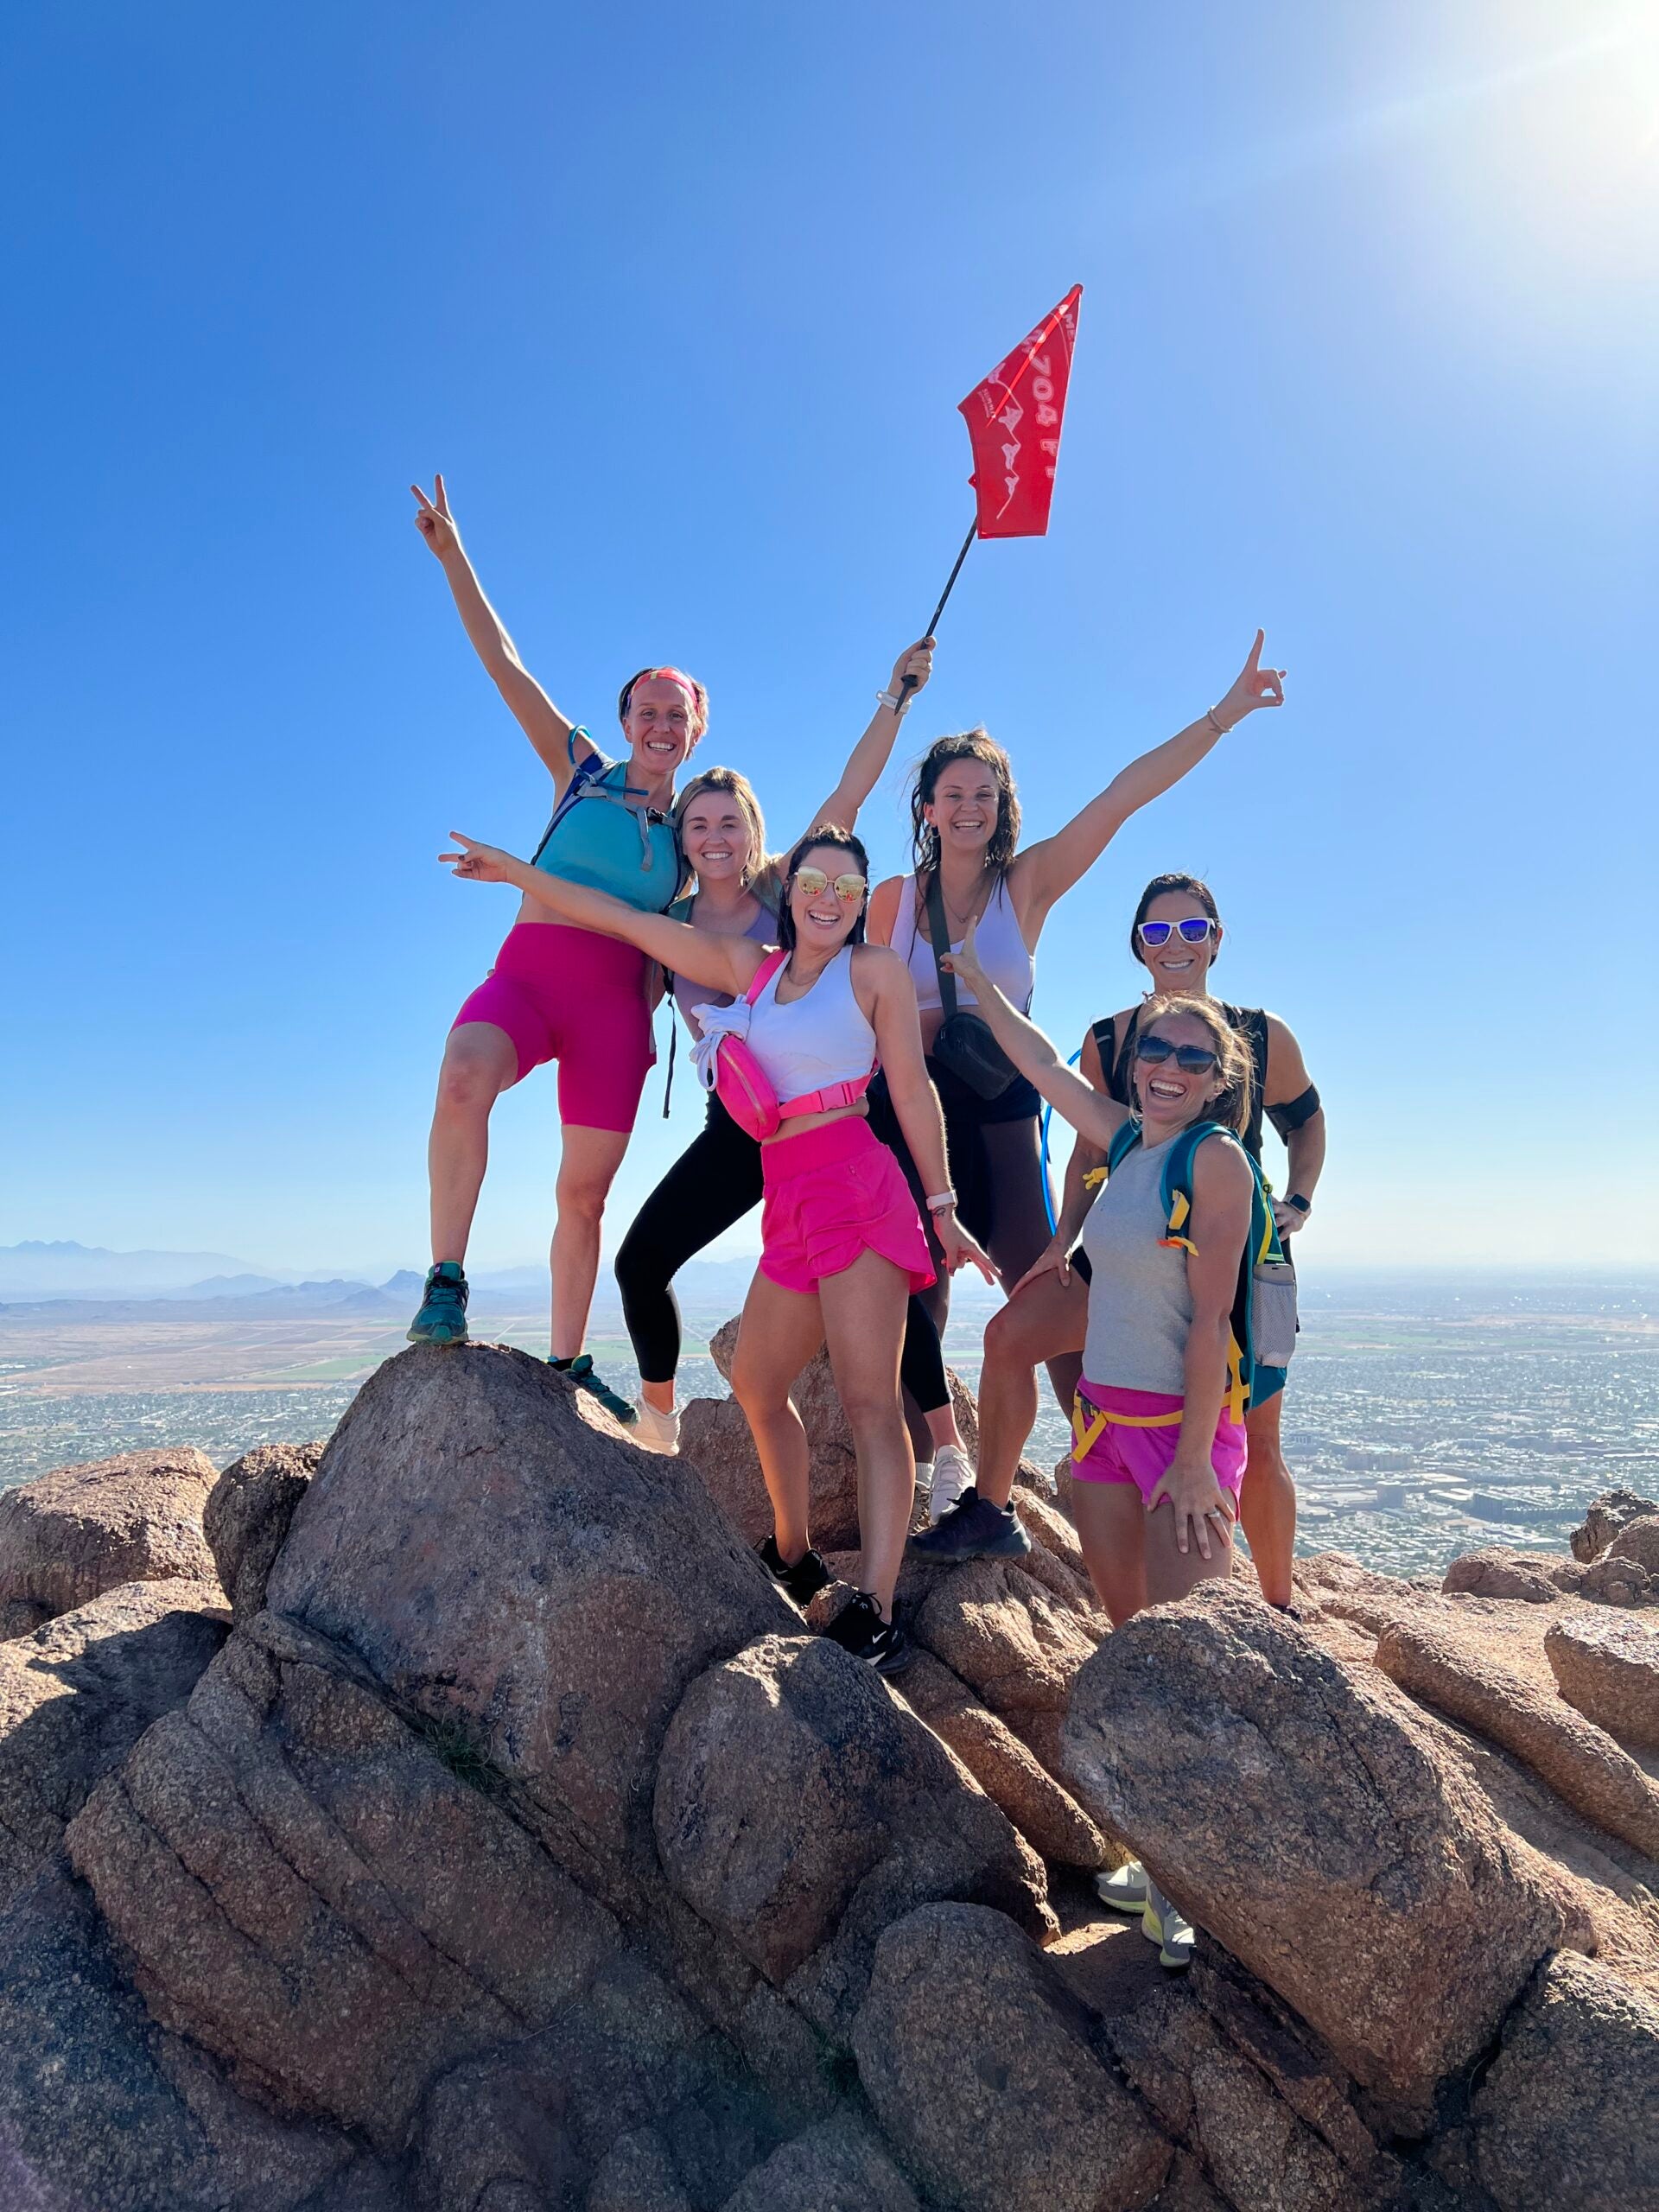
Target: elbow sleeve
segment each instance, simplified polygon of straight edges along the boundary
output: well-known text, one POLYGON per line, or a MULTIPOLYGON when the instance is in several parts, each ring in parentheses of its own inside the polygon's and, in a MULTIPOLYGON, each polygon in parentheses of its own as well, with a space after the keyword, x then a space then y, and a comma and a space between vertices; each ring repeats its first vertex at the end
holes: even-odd
POLYGON ((1293 1133, 1304 1126, 1320 1109, 1320 1101, 1317 1088, 1311 1084, 1300 1095, 1287 1103, 1268 1107, 1265 1111, 1281 1138, 1287 1141, 1293 1133))

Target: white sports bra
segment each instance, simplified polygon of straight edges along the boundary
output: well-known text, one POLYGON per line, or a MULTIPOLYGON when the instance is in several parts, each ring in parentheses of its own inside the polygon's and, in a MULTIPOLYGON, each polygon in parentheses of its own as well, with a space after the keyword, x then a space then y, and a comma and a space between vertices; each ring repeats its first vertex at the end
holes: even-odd
MULTIPOLYGON (((858 1004, 851 980, 852 946, 847 944, 832 959, 810 989, 802 998, 779 1005, 776 995, 779 980, 788 969, 784 962, 747 1011, 747 1041, 781 1103, 837 1084, 856 1083, 869 1075, 876 1061, 874 1030, 858 1004)), ((704 1027, 711 1031, 728 1010, 707 1010, 704 1027)))
MULTIPOLYGON (((1024 942, 1004 876, 999 880, 977 926, 975 943, 984 973, 1021 1014, 1028 1012, 1034 988, 1034 958, 1024 942)), ((895 945, 901 941, 903 918, 909 915, 910 931, 906 961, 916 990, 919 1011, 940 1011, 942 1004, 938 970, 925 910, 918 916, 917 880, 913 874, 904 880, 900 893, 899 928, 895 933, 895 945)), ((978 1003, 971 990, 957 978, 958 1005, 971 1007, 978 1003)), ((960 950, 960 938, 950 949, 960 950)))

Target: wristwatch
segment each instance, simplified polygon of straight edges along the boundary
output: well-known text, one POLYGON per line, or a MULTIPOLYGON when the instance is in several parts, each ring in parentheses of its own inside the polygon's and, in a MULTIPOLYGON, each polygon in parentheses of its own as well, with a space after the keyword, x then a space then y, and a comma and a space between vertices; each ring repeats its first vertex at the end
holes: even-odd
POLYGON ((1311 1211, 1311 1200, 1297 1193, 1287 1194, 1285 1203, 1304 1216, 1311 1211))
POLYGON ((884 706, 895 712, 902 714, 907 709, 910 694, 905 693, 896 694, 890 690, 884 690, 875 694, 878 704, 884 706))

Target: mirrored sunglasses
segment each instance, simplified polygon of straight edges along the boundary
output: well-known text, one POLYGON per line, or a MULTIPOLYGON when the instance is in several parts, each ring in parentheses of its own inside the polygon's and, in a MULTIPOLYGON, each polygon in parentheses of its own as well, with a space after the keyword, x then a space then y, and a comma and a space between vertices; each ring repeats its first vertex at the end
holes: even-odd
MULTIPOLYGON (((797 868, 794 880, 809 899, 817 898, 831 885, 831 880, 823 870, 809 866, 797 868)), ((861 899, 867 890, 867 879, 861 874, 849 872, 837 875, 832 881, 836 897, 842 902, 850 903, 861 899)))
POLYGON ((1178 933, 1182 942, 1191 944, 1202 944, 1219 925, 1207 916, 1193 916, 1173 922, 1165 920, 1144 921, 1137 925, 1137 932, 1143 944, 1154 948, 1161 947, 1168 942, 1173 931, 1178 933))
POLYGON ((1135 1050, 1135 1059, 1152 1065, 1164 1065, 1173 1057, 1179 1070, 1190 1074, 1209 1073, 1217 1065, 1217 1055, 1213 1049, 1187 1045, 1177 1045, 1155 1033, 1137 1037, 1135 1050))

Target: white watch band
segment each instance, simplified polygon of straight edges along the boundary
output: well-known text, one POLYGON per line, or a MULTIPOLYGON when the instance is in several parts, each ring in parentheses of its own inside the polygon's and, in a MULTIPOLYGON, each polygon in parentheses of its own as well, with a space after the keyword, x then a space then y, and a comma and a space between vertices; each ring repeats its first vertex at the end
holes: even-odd
POLYGON ((899 695, 889 690, 883 690, 876 695, 877 702, 901 715, 907 710, 910 696, 908 693, 899 695))
POLYGON ((924 1202, 931 1214, 954 1209, 957 1202, 957 1195, 952 1190, 928 1196, 924 1202))

